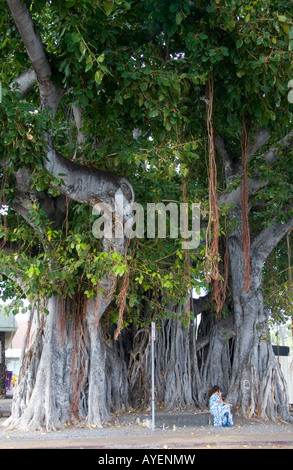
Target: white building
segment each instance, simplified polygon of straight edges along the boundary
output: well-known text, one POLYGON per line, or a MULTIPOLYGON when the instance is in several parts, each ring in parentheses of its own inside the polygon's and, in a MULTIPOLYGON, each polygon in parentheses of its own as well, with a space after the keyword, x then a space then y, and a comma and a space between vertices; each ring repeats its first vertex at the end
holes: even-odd
POLYGON ((288 390, 289 402, 292 406, 293 404, 293 356, 277 356, 277 359, 279 363, 285 379, 287 383, 288 390))
POLYGON ((17 327, 17 329, 6 346, 6 351, 5 353, 7 369, 13 372, 13 375, 19 376, 20 363, 20 359, 22 351, 24 339, 26 336, 26 332, 28 324, 27 319, 22 318, 20 313, 15 320, 17 327))

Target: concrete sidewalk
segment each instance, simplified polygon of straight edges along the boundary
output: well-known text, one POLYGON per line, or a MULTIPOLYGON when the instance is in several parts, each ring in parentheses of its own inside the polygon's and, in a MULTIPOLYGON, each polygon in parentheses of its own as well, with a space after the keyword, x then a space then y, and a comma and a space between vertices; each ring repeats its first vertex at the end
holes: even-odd
POLYGON ((274 435, 270 433, 252 434, 249 435, 239 432, 239 434, 227 434, 223 435, 220 429, 219 434, 209 435, 211 434, 194 435, 192 432, 171 434, 169 433, 159 434, 154 431, 153 435, 140 435, 134 430, 132 435, 123 436, 119 435, 112 437, 84 437, 63 438, 61 432, 59 438, 50 438, 50 433, 40 438, 21 439, 16 438, 10 433, 3 437, 0 441, 0 449, 113 449, 119 449, 123 450, 130 449, 293 449, 293 433, 281 432, 274 435))
MULTIPOLYGON (((231 428, 217 428, 210 424, 207 413, 197 416, 190 413, 167 414, 161 413, 156 415, 156 427, 154 431, 142 425, 145 421, 149 421, 150 416, 146 414, 128 413, 115 418, 112 424, 101 429, 87 426, 83 423, 77 423, 77 425, 66 425, 61 430, 49 432, 42 431, 32 432, 12 431, 0 425, 0 449, 129 449, 234 449, 293 449, 293 424, 265 422, 256 420, 241 420, 234 417, 235 425, 231 428)), ((8 415, 11 407, 11 399, 0 400, 0 411, 8 415)), ((1 425, 5 418, 1 418, 0 423, 1 425)))

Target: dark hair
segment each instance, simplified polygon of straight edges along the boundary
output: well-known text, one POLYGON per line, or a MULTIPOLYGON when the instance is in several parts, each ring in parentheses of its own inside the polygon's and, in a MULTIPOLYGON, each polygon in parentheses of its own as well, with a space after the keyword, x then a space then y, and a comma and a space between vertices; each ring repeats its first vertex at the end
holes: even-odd
POLYGON ((215 385, 209 390, 208 394, 208 398, 209 398, 215 393, 219 391, 220 391, 220 387, 217 385, 215 385))

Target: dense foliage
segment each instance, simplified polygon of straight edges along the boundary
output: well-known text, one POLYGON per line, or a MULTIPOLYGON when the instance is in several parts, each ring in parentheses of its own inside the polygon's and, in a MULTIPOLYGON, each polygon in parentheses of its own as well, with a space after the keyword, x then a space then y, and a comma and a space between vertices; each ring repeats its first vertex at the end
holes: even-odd
MULTIPOLYGON (((160 307, 162 297, 181 303, 190 287, 210 289, 204 275, 205 243, 190 253, 191 277, 186 269, 186 253, 181 248, 181 240, 163 239, 132 239, 125 258, 117 253, 103 253, 98 240, 92 236, 92 225, 95 219, 91 208, 66 200, 67 208, 66 220, 60 225, 49 219, 39 203, 42 192, 53 198, 62 198, 58 187, 64 175, 54 179, 42 165, 43 131, 52 124, 55 145, 63 155, 82 164, 127 176, 134 186, 137 201, 145 207, 148 202, 182 202, 186 195, 188 202, 200 202, 204 219, 208 210, 208 190, 207 81, 212 75, 214 82, 213 124, 216 130, 225 140, 236 161, 241 157, 241 127, 244 116, 252 137, 264 126, 271 134, 270 145, 285 136, 292 128, 292 106, 288 100, 288 81, 292 78, 293 12, 287 1, 265 0, 212 0, 208 2, 177 0, 144 1, 104 0, 26 1, 46 49, 53 71, 53 79, 58 86, 68 88, 54 119, 47 111, 40 111, 36 89, 22 99, 17 91, 12 92, 9 85, 31 64, 4 0, 0 4, 0 29, 2 102, 0 106, 0 159, 5 162, 5 169, 1 174, 1 203, 9 208, 1 215, 0 236, 4 241, 1 256, 3 299, 10 297, 35 299, 55 293, 72 296, 79 288, 89 297, 95 294, 98 282, 103 273, 110 270, 118 277, 129 271, 131 279, 125 321, 132 321, 139 313, 143 298, 150 299, 146 292, 153 291, 149 308, 160 307), (36 191, 36 199, 31 201, 30 224, 18 214, 15 172, 25 165, 31 177, 31 188, 36 191), (82 111, 81 140, 73 118, 72 103, 82 111)), ((252 234, 276 220, 285 221, 292 213, 292 145, 270 168, 262 163, 263 148, 250 160, 249 171, 257 171, 261 179, 270 181, 253 197, 250 221, 252 234)), ((267 273, 265 287, 268 306, 283 312, 283 297, 277 308, 274 292, 280 282, 267 273)), ((225 183, 222 161, 218 159, 218 191, 231 191, 240 184, 239 177, 225 183)), ((229 206, 221 206, 221 234, 225 233, 229 206)), ((111 312, 113 322, 118 317, 115 305, 111 312)), ((277 270, 278 262, 267 268, 277 270)))

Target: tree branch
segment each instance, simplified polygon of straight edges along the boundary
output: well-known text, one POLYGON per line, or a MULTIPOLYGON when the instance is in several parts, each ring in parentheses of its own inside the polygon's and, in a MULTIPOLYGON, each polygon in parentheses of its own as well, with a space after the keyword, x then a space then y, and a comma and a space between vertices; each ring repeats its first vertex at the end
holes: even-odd
MULTIPOLYGON (((82 145, 85 141, 85 137, 82 131, 83 122, 82 113, 82 107, 80 106, 76 106, 75 103, 72 103, 71 107, 73 114, 75 124, 77 131, 77 138, 76 147, 72 158, 73 162, 76 158, 77 152, 80 149, 82 149, 82 145)), ((79 158, 80 163, 83 159, 84 158, 81 159, 79 158)))
POLYGON ((125 198, 123 203, 134 202, 134 192, 132 186, 127 178, 104 171, 89 168, 78 164, 67 159, 60 154, 54 147, 51 137, 47 135, 49 149, 47 153, 47 158, 44 159, 44 165, 47 170, 57 178, 61 179, 61 175, 67 175, 62 177, 63 183, 58 185, 58 189, 66 196, 75 201, 93 206, 98 203, 107 203, 113 206, 115 205, 115 194, 120 190, 125 198))
POLYGON ((293 216, 289 221, 283 224, 279 223, 275 223, 268 227, 262 230, 254 239, 251 245, 251 258, 257 260, 259 264, 263 264, 270 253, 274 248, 291 229, 293 226, 293 216))
MULTIPOLYGON (((127 179, 103 171, 90 169, 84 166, 78 165, 73 162, 66 159, 55 149, 50 133, 46 133, 45 138, 48 144, 48 148, 46 156, 43 160, 45 168, 57 178, 63 177, 64 183, 57 187, 64 195, 76 201, 94 206, 96 203, 105 202, 114 205, 115 194, 119 189, 124 197, 123 205, 134 201, 134 193, 131 185, 127 179)), ((66 90, 58 90, 51 80, 52 70, 45 53, 40 35, 35 30, 33 21, 26 7, 18 0, 6 0, 9 6, 13 17, 26 48, 39 85, 40 99, 42 109, 46 108, 51 110, 55 113, 60 100, 66 90)))
MULTIPOLYGON (((241 170, 241 162, 237 162, 235 158, 227 151, 224 139, 221 135, 215 134, 214 140, 215 146, 217 152, 221 158, 224 166, 225 172, 226 181, 230 181, 233 176, 240 174, 241 170)), ((262 128, 256 135, 254 138, 254 143, 250 146, 249 151, 249 157, 255 153, 270 139, 270 135, 266 129, 262 128)))
POLYGON ((76 125, 77 133, 77 144, 79 145, 85 141, 85 137, 82 132, 82 126, 83 122, 82 117, 82 111, 81 106, 76 106, 75 103, 72 103, 72 108, 74 119, 76 125))
MULTIPOLYGON (((239 187, 230 191, 226 190, 219 195, 218 200, 218 205, 220 206, 224 204, 233 205, 240 205, 241 199, 241 188, 239 187)), ((261 189, 266 186, 270 182, 268 181, 261 181, 260 179, 256 178, 249 178, 248 181, 248 196, 250 197, 256 193, 261 189)))
POLYGON ((214 138, 215 147, 217 152, 220 156, 223 162, 225 173, 225 177, 228 182, 235 173, 235 169, 233 167, 233 159, 231 155, 227 151, 223 137, 218 134, 216 134, 214 138))
POLYGON ((208 334, 203 337, 196 340, 196 351, 200 350, 209 344, 211 338, 212 332, 212 331, 216 329, 218 334, 218 338, 223 340, 221 341, 226 341, 231 338, 235 335, 236 326, 232 315, 230 315, 230 316, 224 319, 219 322, 210 330, 208 334))
POLYGON ((202 297, 196 298, 192 298, 192 311, 194 315, 197 315, 201 313, 206 310, 209 310, 211 307, 211 294, 209 291, 209 293, 202 297))
MULTIPOLYGON (((275 161, 279 158, 281 154, 280 152, 288 146, 292 147, 293 141, 293 129, 289 133, 274 146, 263 154, 263 159, 268 166, 272 166, 275 161)), ((219 195, 218 202, 219 205, 226 204, 231 204, 236 205, 240 204, 241 199, 240 188, 239 187, 231 191, 226 190, 221 194, 219 195)), ((269 184, 269 181, 262 181, 259 176, 257 172, 256 172, 253 177, 248 179, 248 193, 249 197, 253 195, 261 189, 269 184)))
MULTIPOLYGON (((43 233, 42 228, 36 225, 30 216, 30 211, 33 207, 33 204, 37 202, 40 208, 45 212, 49 222, 51 222, 54 229, 59 229, 64 221, 66 210, 66 204, 65 197, 62 195, 55 197, 50 196, 43 191, 39 191, 34 187, 32 185, 33 181, 26 167, 20 167, 17 171, 13 172, 16 182, 15 202, 9 205, 16 212, 23 217, 26 222, 33 228, 37 230, 41 234, 43 233)), ((5 161, 0 161, 1 166, 5 167, 5 161)))
POLYGON ((263 156, 263 160, 264 159, 268 166, 272 166, 272 165, 280 156, 280 151, 284 149, 286 147, 290 145, 292 149, 293 143, 293 128, 286 136, 277 143, 277 145, 268 150, 263 156))
POLYGON ((24 72, 16 79, 10 84, 10 89, 18 91, 21 95, 22 98, 25 98, 27 95, 33 88, 37 82, 37 78, 34 70, 32 69, 28 69, 28 70, 24 72))
POLYGON ((264 146, 267 141, 269 140, 270 136, 269 132, 264 128, 262 128, 256 135, 254 140, 254 144, 249 148, 249 156, 251 156, 255 154, 260 148, 264 146))
POLYGON ((52 70, 45 53, 40 35, 35 30, 33 21, 25 5, 24 5, 18 0, 6 0, 11 11, 12 15, 25 46, 39 85, 40 99, 42 109, 46 108, 51 110, 55 113, 61 98, 65 92, 65 90, 57 89, 51 80, 52 70))

